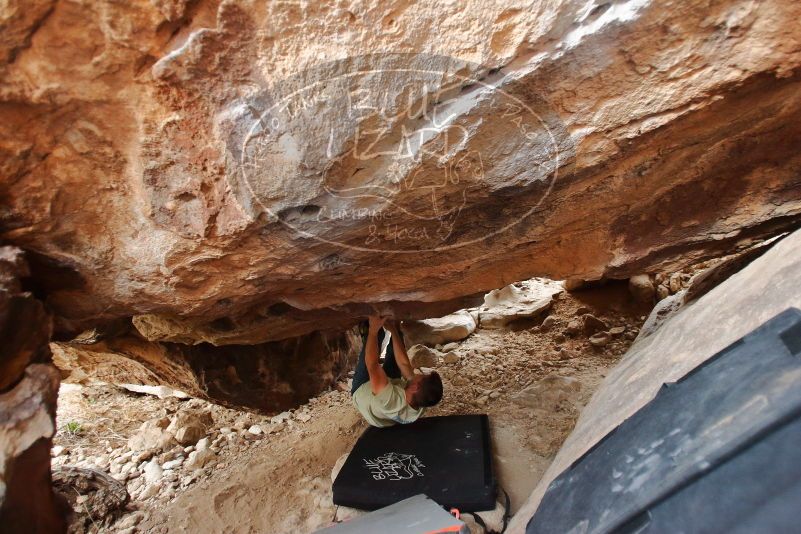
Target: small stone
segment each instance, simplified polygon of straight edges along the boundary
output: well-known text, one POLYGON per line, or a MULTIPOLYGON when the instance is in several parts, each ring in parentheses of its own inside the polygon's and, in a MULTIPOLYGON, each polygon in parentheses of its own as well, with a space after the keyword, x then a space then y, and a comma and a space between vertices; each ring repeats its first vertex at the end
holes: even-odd
POLYGON ((161 489, 161 483, 154 483, 154 484, 147 486, 142 492, 139 497, 140 500, 145 500, 153 497, 157 495, 161 489))
POLYGON ((483 406, 487 404, 489 397, 486 395, 479 397, 476 401, 477 404, 481 406, 483 406))
POLYGON ((151 449, 151 450, 142 451, 132 456, 133 461, 138 464, 147 461, 155 455, 156 451, 151 449))
POLYGON ((247 432, 253 435, 261 435, 263 432, 261 426, 257 425, 252 425, 248 430, 247 432))
POLYGON ((582 327, 582 323, 576 319, 572 319, 568 324, 563 333, 568 336, 574 336, 579 333, 582 327))
POLYGON ((582 316, 583 330, 586 336, 590 336, 598 332, 607 330, 607 324, 602 320, 590 314, 586 314, 582 316))
POLYGON ((546 332, 550 330, 557 325, 558 321, 554 316, 548 315, 543 321, 540 326, 540 331, 546 332))
POLYGON ((591 313, 591 309, 585 306, 581 306, 576 310, 575 315, 576 317, 580 317, 586 314, 587 314, 591 313))
POLYGON ((210 444, 210 438, 206 437, 197 442, 196 446, 196 450, 199 451, 205 450, 209 448, 210 444))
POLYGON ((146 483, 153 484, 161 479, 163 475, 162 468, 154 457, 144 468, 144 474, 146 483))
POLYGON ((303 413, 296 414, 296 419, 300 421, 301 422, 307 422, 311 419, 311 415, 307 412, 301 412, 303 413))
POLYGON ((129 494, 131 494, 135 492, 141 488, 143 486, 144 482, 143 478, 139 477, 135 478, 132 482, 128 483, 127 487, 129 494))
POLYGON ((453 352, 448 352, 443 358, 443 362, 446 364, 454 364, 459 362, 461 358, 459 355, 453 352))
POLYGON ((285 411, 277 415, 272 417, 270 421, 272 424, 276 424, 281 423, 290 419, 291 416, 290 413, 285 411))
POLYGON ((219 430, 221 434, 230 434, 233 432, 231 428, 227 427, 223 427, 219 429, 219 430))
POLYGON ((558 352, 559 359, 562 360, 566 360, 575 358, 579 355, 573 351, 570 350, 565 348, 561 348, 558 352))
POLYGON ((655 296, 655 287, 649 275, 645 274, 632 276, 629 280, 628 287, 630 294, 634 297, 636 301, 643 303, 652 304, 655 296))
POLYGON ((125 529, 133 527, 140 523, 144 517, 145 513, 142 511, 136 511, 121 518, 114 526, 118 529, 125 529))
POLYGON ((658 300, 662 300, 670 296, 670 291, 669 289, 666 285, 662 284, 657 287, 656 292, 657 298, 658 300))
POLYGON ((128 447, 134 451, 143 451, 151 449, 162 450, 170 446, 174 443, 174 434, 165 430, 169 425, 169 419, 165 417, 145 421, 139 428, 136 433, 128 439, 128 447))
POLYGON ((596 347, 603 347, 609 344, 612 338, 611 334, 608 332, 599 332, 589 337, 589 343, 596 347))
POLYGON ((493 391, 489 396, 490 399, 496 399, 500 397, 501 393, 498 391, 493 391))
POLYGON ((681 273, 673 273, 670 277, 668 286, 670 290, 671 294, 673 294, 681 290, 682 284, 681 273))
POLYGON ((459 347, 459 343, 457 342, 452 342, 444 345, 443 346, 441 350, 443 352, 449 352, 455 350, 459 347))
POLYGON ((166 462, 162 466, 164 470, 171 470, 180 467, 182 463, 183 465, 184 460, 183 458, 180 458, 166 462))
POLYGON ((216 456, 214 452, 208 449, 191 452, 185 463, 185 467, 192 469, 200 469, 210 462, 213 461, 216 456))
POLYGON ((58 457, 63 455, 66 453, 66 449, 62 446, 57 445, 52 448, 51 453, 53 457, 58 457))
POLYGON ((411 347, 408 351, 410 362, 413 368, 430 367, 434 367, 437 365, 440 355, 438 351, 421 344, 419 344, 411 347))
POLYGON ((195 443, 205 435, 205 430, 203 426, 198 424, 194 424, 179 428, 176 432, 175 437, 176 441, 182 445, 190 445, 195 443))
POLYGON ((553 339, 555 343, 560 344, 565 342, 566 340, 566 338, 564 334, 556 334, 553 339))

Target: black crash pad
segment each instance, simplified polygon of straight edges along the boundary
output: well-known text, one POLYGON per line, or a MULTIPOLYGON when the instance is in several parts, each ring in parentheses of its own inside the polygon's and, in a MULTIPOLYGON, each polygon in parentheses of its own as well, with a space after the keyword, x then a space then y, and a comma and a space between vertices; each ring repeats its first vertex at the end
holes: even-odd
POLYGON ((496 495, 495 482, 492 467, 488 420, 487 415, 460 415, 456 416, 425 417, 412 424, 381 428, 368 428, 358 440, 333 484, 333 504, 368 510, 374 510, 422 493, 446 508, 458 508, 461 512, 494 510, 496 495))
POLYGON ((609 434, 550 484, 538 509, 527 525, 527 534, 575 532, 591 533, 724 532, 797 532, 801 497, 801 311, 792 308, 763 324, 674 383, 665 384, 654 399, 609 434))

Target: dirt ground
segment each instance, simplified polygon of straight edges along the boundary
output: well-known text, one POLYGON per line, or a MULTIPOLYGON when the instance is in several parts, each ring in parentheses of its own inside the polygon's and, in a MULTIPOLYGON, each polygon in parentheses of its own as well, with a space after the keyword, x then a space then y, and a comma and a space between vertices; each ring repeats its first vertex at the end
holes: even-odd
MULTIPOLYGON (((84 531, 139 532, 310 532, 352 515, 351 511, 334 509, 331 492, 331 471, 338 458, 349 451, 366 426, 351 404, 346 382, 297 409, 274 417, 233 411, 196 399, 160 398, 128 392, 111 385, 62 386, 57 417, 59 430, 54 443, 65 450, 53 460, 53 466, 70 465, 87 466, 102 470, 127 484, 132 499, 119 517, 104 524, 89 520, 84 523, 84 531), (188 410, 209 412, 213 422, 206 430, 215 458, 207 465, 193 470, 187 463, 160 472, 157 482, 145 482, 143 467, 150 459, 126 453, 126 443, 144 421, 174 416, 188 410)), ((573 427, 579 413, 612 365, 616 363, 635 337, 650 307, 635 304, 623 283, 610 283, 603 287, 562 295, 552 306, 547 324, 541 325, 542 320, 517 322, 502 330, 479 329, 453 349, 459 362, 437 365, 445 386, 445 398, 428 415, 488 413, 491 421, 494 463, 502 487, 510 494, 513 512, 522 504, 573 427), (565 336, 569 323, 589 313, 605 322, 608 328, 618 327, 612 341, 604 347, 592 347, 585 332, 565 336)), ((183 458, 194 447, 178 448, 155 458, 160 463, 183 458)))

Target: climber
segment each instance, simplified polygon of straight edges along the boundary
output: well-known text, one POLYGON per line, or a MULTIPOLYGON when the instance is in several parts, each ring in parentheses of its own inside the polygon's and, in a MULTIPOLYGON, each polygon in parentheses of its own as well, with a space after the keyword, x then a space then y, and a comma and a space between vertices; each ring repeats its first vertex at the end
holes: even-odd
POLYGON ((442 399, 442 381, 437 372, 416 376, 409 361, 401 333, 395 321, 377 316, 370 316, 368 330, 355 370, 351 392, 355 406, 370 425, 378 427, 390 426, 398 423, 407 424, 415 421, 424 413, 425 408, 436 405, 442 399), (391 342, 388 346, 383 367, 379 362, 379 355, 384 336, 384 329, 391 334, 391 342))

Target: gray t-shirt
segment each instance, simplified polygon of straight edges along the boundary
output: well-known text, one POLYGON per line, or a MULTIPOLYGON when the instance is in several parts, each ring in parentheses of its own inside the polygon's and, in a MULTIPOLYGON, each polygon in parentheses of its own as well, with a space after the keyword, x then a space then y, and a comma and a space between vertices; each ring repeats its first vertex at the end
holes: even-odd
POLYGON ((390 379, 388 384, 376 396, 372 392, 371 385, 369 381, 361 385, 353 395, 353 403, 370 425, 377 427, 385 427, 397 424, 406 424, 414 422, 423 415, 426 408, 414 409, 406 402, 404 389, 407 383, 402 377, 395 379, 390 379))

